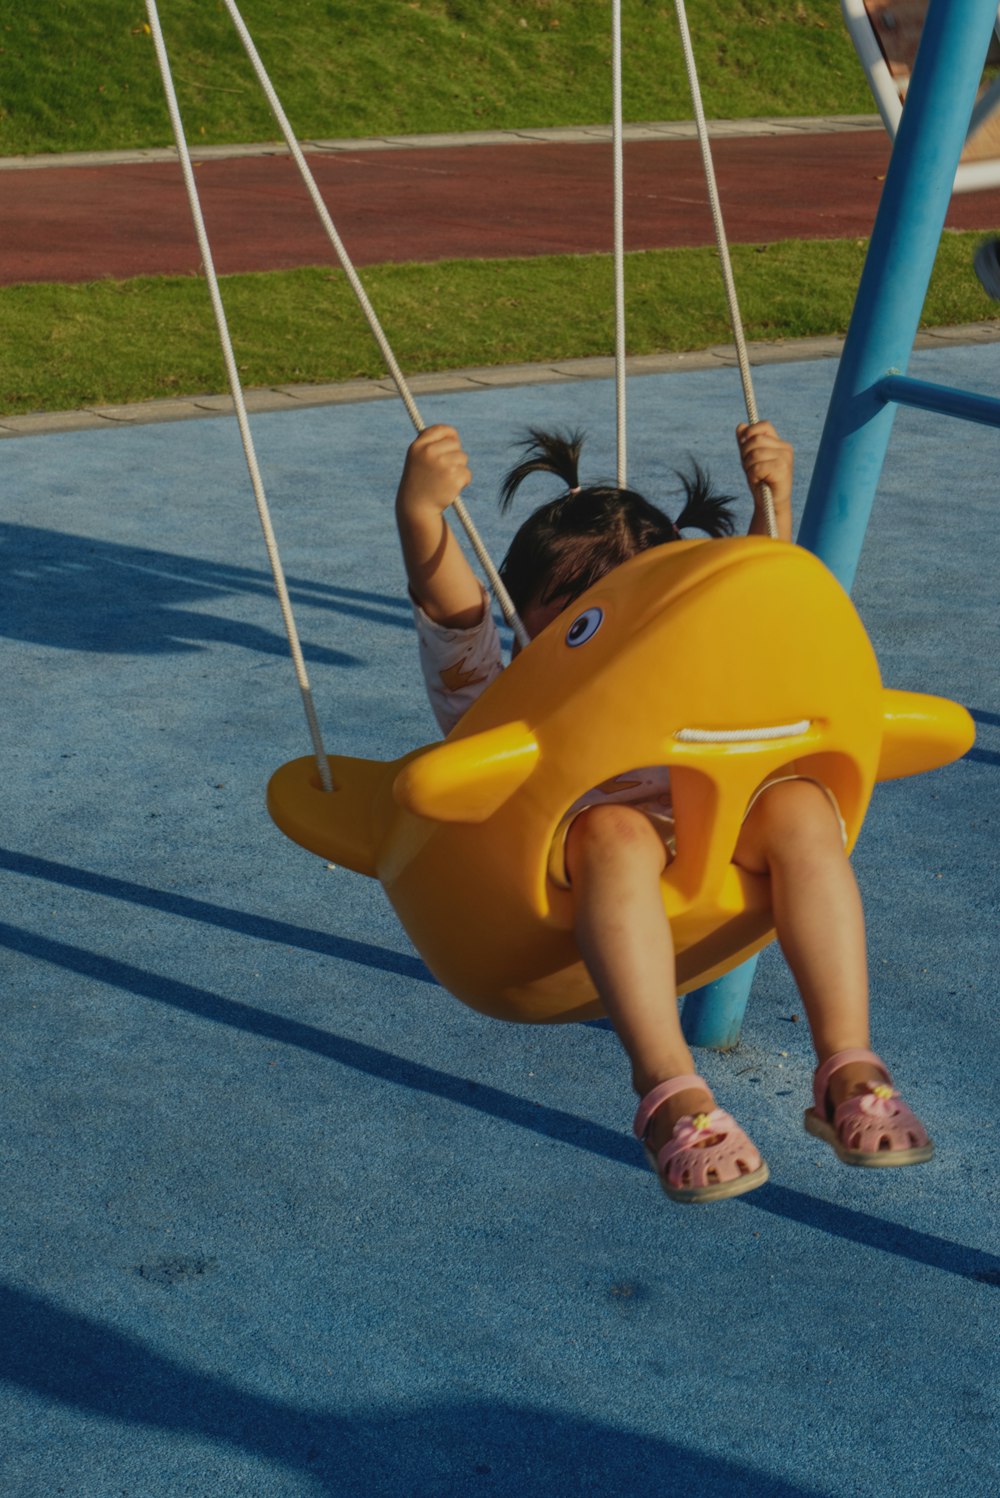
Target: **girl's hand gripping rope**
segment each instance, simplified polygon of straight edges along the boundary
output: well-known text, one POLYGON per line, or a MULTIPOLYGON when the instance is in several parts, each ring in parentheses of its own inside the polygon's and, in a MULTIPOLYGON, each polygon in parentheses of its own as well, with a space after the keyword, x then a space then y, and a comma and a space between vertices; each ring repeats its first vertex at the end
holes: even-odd
POLYGON ((793 447, 781 439, 770 421, 758 421, 752 425, 740 424, 736 430, 742 465, 754 500, 754 516, 749 529, 750 534, 767 535, 761 487, 766 484, 771 489, 779 539, 791 541, 791 501, 794 459, 793 447))
POLYGON ((471 481, 471 471, 457 431, 452 427, 439 424, 425 429, 409 447, 397 496, 397 509, 411 516, 421 513, 439 514, 448 508, 471 481))

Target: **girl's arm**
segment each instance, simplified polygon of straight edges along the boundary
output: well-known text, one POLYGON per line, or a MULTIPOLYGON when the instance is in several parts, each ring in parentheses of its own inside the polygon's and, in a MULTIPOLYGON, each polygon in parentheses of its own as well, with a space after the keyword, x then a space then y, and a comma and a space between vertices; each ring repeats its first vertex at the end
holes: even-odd
POLYGON ((472 478, 456 429, 445 425, 434 425, 422 432, 409 447, 396 499, 396 520, 411 594, 431 620, 450 628, 463 629, 475 627, 483 618, 484 592, 445 518, 445 512, 472 478))
POLYGON ((779 539, 790 541, 792 537, 791 502, 794 456, 793 447, 781 439, 770 421, 758 421, 752 425, 740 424, 736 431, 742 464, 754 501, 754 514, 748 530, 749 535, 768 535, 760 488, 766 483, 772 492, 779 539))

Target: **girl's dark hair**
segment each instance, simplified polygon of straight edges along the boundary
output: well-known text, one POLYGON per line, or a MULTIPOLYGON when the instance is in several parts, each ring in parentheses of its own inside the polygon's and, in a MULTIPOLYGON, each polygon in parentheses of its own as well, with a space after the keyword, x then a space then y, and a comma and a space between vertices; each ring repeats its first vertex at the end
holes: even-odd
POLYGON ((499 572, 519 612, 533 602, 547 604, 564 597, 568 603, 617 566, 645 549, 680 539, 681 530, 693 526, 716 538, 733 534, 735 526, 730 510, 732 496, 715 495, 707 473, 692 459, 690 473, 676 472, 685 494, 685 503, 675 523, 667 514, 634 491, 607 484, 581 488, 577 471, 584 437, 580 431, 564 434, 531 429, 523 444, 524 458, 505 477, 500 490, 501 508, 506 512, 523 481, 534 472, 552 473, 566 485, 565 493, 536 510, 516 532, 499 572))

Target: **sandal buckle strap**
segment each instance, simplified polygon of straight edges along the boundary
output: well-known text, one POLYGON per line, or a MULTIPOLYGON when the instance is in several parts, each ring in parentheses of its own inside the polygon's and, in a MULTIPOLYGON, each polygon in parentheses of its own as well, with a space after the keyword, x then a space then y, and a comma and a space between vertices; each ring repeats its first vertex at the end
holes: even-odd
POLYGON ((872 1051, 860 1048, 851 1048, 836 1053, 816 1069, 813 1085, 815 1108, 821 1117, 826 1117, 826 1103, 827 1093, 832 1076, 845 1065, 861 1062, 872 1064, 881 1070, 890 1086, 892 1085, 892 1078, 886 1065, 878 1055, 872 1051))
POLYGON ((654 1113, 671 1097, 683 1091, 697 1089, 711 1092, 704 1080, 699 1076, 691 1074, 676 1077, 659 1084, 643 1097, 636 1112, 633 1124, 633 1132, 640 1141, 644 1140, 654 1113))

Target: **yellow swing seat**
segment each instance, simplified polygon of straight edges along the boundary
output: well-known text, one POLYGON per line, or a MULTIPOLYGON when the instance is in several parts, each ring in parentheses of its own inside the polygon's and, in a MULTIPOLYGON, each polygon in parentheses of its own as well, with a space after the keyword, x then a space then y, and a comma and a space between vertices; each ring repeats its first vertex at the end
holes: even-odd
POLYGON ((647 551, 604 577, 538 636, 483 694, 446 740, 389 763, 330 756, 335 791, 323 792, 313 758, 298 759, 277 770, 268 787, 268 811, 286 836, 324 858, 380 880, 410 938, 436 978, 459 999, 486 1014, 514 1021, 549 1022, 594 1018, 603 1012, 572 936, 572 894, 555 886, 547 873, 552 840, 565 813, 588 790, 637 767, 663 765, 670 771, 678 853, 660 877, 664 906, 673 927, 680 992, 710 981, 747 959, 774 937, 767 880, 739 871, 730 861, 748 803, 763 781, 782 772, 812 777, 828 787, 837 800, 853 848, 876 781, 935 768, 963 755, 974 740, 973 722, 964 708, 944 699, 883 689, 874 650, 846 592, 817 558, 799 547, 762 538, 680 542, 647 551))

